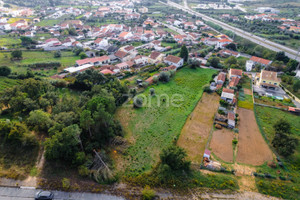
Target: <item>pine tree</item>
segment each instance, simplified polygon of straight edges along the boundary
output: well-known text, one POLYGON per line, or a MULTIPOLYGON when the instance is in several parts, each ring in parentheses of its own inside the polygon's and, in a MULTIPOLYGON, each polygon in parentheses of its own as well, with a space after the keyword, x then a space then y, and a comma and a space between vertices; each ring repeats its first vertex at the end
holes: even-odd
POLYGON ((188 60, 188 53, 189 55, 187 47, 184 45, 181 47, 180 56, 180 57, 184 59, 184 62, 187 62, 188 60))

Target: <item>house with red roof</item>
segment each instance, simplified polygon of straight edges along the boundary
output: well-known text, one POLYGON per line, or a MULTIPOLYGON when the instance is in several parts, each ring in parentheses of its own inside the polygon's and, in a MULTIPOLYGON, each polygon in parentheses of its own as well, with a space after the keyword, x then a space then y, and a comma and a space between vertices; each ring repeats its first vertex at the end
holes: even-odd
POLYGON ((230 79, 234 77, 242 78, 240 77, 242 77, 243 71, 239 69, 236 69, 230 68, 229 73, 229 77, 230 79))
POLYGON ((217 41, 216 48, 222 48, 220 49, 224 48, 226 48, 224 47, 233 42, 231 39, 224 38, 226 39, 221 39, 217 41))
POLYGON ((234 90, 226 88, 223 88, 221 96, 221 100, 222 99, 228 102, 228 103, 232 103, 235 97, 234 92, 234 90))
POLYGON ((169 65, 173 65, 177 67, 178 68, 182 66, 183 66, 184 61, 183 58, 177 57, 178 56, 168 55, 164 60, 165 63, 169 65))
POLYGON ((77 66, 81 66, 84 65, 89 64, 93 66, 97 66, 110 63, 110 57, 106 56, 102 56, 100 57, 96 57, 83 59, 81 60, 77 60, 76 63, 77 66))
POLYGON ((162 62, 165 55, 161 53, 156 51, 152 51, 150 55, 149 56, 148 62, 153 64, 155 63, 162 62))
POLYGON ((273 62, 270 60, 264 59, 259 57, 253 56, 249 59, 255 64, 253 65, 259 64, 263 66, 267 66, 271 64, 273 62))

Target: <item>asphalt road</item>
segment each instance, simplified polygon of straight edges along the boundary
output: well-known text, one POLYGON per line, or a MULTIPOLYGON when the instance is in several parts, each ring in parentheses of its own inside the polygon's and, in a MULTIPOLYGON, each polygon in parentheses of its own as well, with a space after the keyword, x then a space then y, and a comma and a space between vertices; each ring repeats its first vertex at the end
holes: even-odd
MULTIPOLYGON (((125 200, 124 198, 111 195, 101 194, 89 193, 69 192, 53 191, 54 193, 54 199, 57 200, 125 200)), ((24 189, 16 188, 4 187, 0 187, 0 200, 33 200, 36 193, 41 190, 33 189, 24 189)))
POLYGON ((217 20, 213 18, 207 16, 198 12, 194 11, 179 4, 177 4, 171 1, 168 1, 168 3, 160 2, 162 3, 170 6, 175 7, 189 13, 190 14, 198 16, 207 21, 210 21, 222 27, 223 29, 233 31, 235 34, 240 36, 253 42, 272 50, 277 52, 280 51, 284 51, 287 56, 293 59, 298 59, 296 60, 300 61, 300 57, 298 56, 297 58, 297 51, 293 49, 287 47, 268 40, 264 38, 262 38, 247 32, 241 29, 237 28, 236 28, 225 23, 217 20))

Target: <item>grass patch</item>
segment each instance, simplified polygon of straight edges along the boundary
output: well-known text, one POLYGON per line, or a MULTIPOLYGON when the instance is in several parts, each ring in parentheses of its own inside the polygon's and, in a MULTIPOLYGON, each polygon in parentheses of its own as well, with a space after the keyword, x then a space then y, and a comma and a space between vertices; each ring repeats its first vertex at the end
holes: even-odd
POLYGON ((255 178, 257 187, 259 192, 264 194, 279 197, 285 199, 300 199, 300 192, 299 185, 288 181, 272 180, 257 178, 255 178))
MULTIPOLYGON (((300 117, 291 113, 284 111, 278 109, 260 106, 255 106, 255 111, 258 122, 258 124, 261 128, 269 141, 272 141, 274 137, 275 132, 274 131, 273 126, 279 119, 283 119, 287 121, 291 124, 291 129, 292 135, 300 139, 300 117)), ((291 168, 299 168, 300 170, 300 145, 298 145, 295 154, 290 157, 287 162, 291 162, 294 166, 291 168)))
POLYGON ((150 97, 149 87, 143 94, 148 99, 152 99, 149 104, 149 100, 147 106, 139 109, 133 109, 131 104, 125 105, 119 109, 118 119, 123 118, 129 119, 123 126, 126 130, 127 134, 126 137, 135 141, 128 149, 126 159, 128 162, 126 173, 140 173, 147 170, 150 170, 153 165, 157 163, 161 149, 169 145, 174 138, 178 138, 179 135, 187 117, 193 110, 203 93, 202 86, 206 84, 210 81, 211 77, 215 70, 205 69, 197 69, 193 70, 188 68, 183 68, 177 72, 175 77, 170 82, 165 84, 161 83, 156 86, 152 86, 155 90, 156 96, 150 97), (183 104, 177 107, 173 106, 167 107, 165 102, 158 96, 163 95, 171 97, 176 94, 177 95, 181 95, 183 99, 183 104), (159 101, 162 106, 157 106, 159 101))
POLYGON ((253 106, 254 106, 253 102, 252 95, 245 94, 241 92, 240 93, 238 102, 238 106, 242 108, 253 110, 253 106))
POLYGON ((8 88, 11 88, 16 85, 20 84, 20 80, 12 79, 10 79, 6 77, 0 77, 0 92, 3 91, 8 88))
POLYGON ((9 48, 13 48, 17 47, 21 45, 21 40, 17 37, 10 36, 12 37, 4 36, 0 36, 0 47, 5 46, 3 47, 9 48))
MULTIPOLYGON (((75 55, 70 51, 62 51, 62 57, 60 58, 54 58, 54 56, 53 52, 45 51, 23 51, 23 59, 20 61, 11 61, 10 58, 10 53, 6 52, 1 52, 0 55, 0 61, 1 65, 3 65, 11 67, 13 73, 14 72, 20 73, 24 73, 28 70, 27 69, 26 67, 18 67, 18 65, 23 65, 42 62, 60 62, 63 68, 74 65, 76 60, 77 60, 81 59, 77 56, 73 56, 75 55)), ((37 70, 41 73, 50 76, 57 72, 55 71, 49 72, 45 72, 48 70, 37 70)))
POLYGON ((43 20, 35 24, 37 26, 42 26, 40 27, 49 26, 53 26, 58 24, 62 21, 58 19, 46 19, 44 20, 43 20))

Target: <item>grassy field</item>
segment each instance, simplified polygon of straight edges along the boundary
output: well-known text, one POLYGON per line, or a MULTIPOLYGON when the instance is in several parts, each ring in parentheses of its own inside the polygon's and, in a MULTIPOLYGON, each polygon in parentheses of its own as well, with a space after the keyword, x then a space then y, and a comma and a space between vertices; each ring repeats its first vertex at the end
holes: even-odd
POLYGON ((252 95, 244 94, 243 98, 241 95, 241 92, 239 98, 238 103, 238 105, 239 107, 248 109, 253 110, 253 102, 252 95))
POLYGON ((19 46, 21 44, 21 40, 19 38, 13 37, 4 36, 0 36, 0 47, 5 46, 3 47, 12 48, 19 46))
POLYGON ((62 57, 60 58, 54 58, 53 52, 41 51, 23 51, 23 60, 19 61, 11 61, 10 58, 10 53, 6 52, 4 52, 0 53, 0 61, 1 65, 3 65, 11 67, 13 72, 23 73, 26 72, 27 68, 25 67, 17 67, 17 65, 23 65, 41 62, 61 62, 62 66, 65 67, 69 66, 74 65, 76 60, 81 59, 77 56, 73 56, 75 55, 71 52, 67 51, 62 51, 62 57))
POLYGON ((15 85, 19 84, 20 82, 19 80, 11 79, 4 77, 0 77, 0 92, 6 89, 6 88, 10 88, 14 86, 15 85))
POLYGON ((216 71, 205 69, 198 69, 194 70, 187 68, 182 68, 169 83, 165 84, 161 83, 156 86, 152 86, 155 90, 156 96, 151 97, 149 93, 150 86, 143 94, 148 98, 147 106, 139 109, 133 109, 131 104, 124 105, 117 111, 117 117, 121 122, 125 130, 127 139, 132 143, 127 152, 127 156, 125 156, 126 163, 124 167, 126 168, 126 173, 140 173, 151 169, 151 167, 157 163, 160 151, 165 147, 171 144, 172 140, 178 137, 185 122, 187 117, 193 110, 201 96, 203 91, 201 87, 210 81, 212 75, 216 71), (179 95, 183 100, 182 106, 166 106, 167 102, 161 100, 167 96, 171 99, 172 95, 179 95), (161 103, 160 107, 157 102, 161 103), (151 101, 149 104, 149 98, 151 101))
POLYGON ((62 21, 58 19, 46 19, 44 20, 43 20, 35 24, 37 26, 43 26, 41 27, 48 26, 53 26, 60 23, 62 21))
MULTIPOLYGON (((273 141, 272 140, 274 136, 274 132, 273 125, 280 119, 284 119, 288 121, 291 125, 292 129, 292 135, 300 139, 300 117, 291 113, 277 109, 259 106, 255 106, 255 110, 257 117, 258 121, 258 125, 261 126, 261 127, 269 141, 273 141)), ((289 161, 292 161, 293 163, 298 165, 298 166, 300 170, 300 146, 299 144, 296 153, 291 157, 289 161)))

